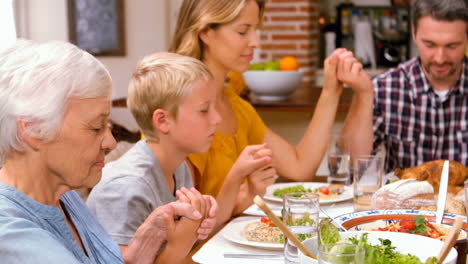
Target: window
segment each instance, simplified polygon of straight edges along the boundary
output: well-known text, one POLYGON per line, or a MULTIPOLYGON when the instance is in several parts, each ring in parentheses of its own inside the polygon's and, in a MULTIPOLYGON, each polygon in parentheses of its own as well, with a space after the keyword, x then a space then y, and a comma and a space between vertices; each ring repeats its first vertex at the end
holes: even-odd
POLYGON ((16 37, 16 31, 14 19, 13 8, 13 0, 4 0, 0 2, 0 32, 3 32, 0 35, 0 50, 10 45, 15 41, 16 37))

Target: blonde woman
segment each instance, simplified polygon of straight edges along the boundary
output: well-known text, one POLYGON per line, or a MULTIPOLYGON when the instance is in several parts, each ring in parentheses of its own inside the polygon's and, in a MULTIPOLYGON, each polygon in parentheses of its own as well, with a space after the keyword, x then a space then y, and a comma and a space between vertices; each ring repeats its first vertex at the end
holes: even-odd
MULTIPOLYGON (((308 181, 312 180, 327 148, 342 88, 335 78, 336 59, 326 59, 324 88, 320 97, 313 117, 301 141, 297 146, 293 146, 265 126, 261 118, 250 104, 242 99, 230 89, 224 89, 226 76, 229 71, 243 72, 247 70, 255 49, 259 46, 256 30, 261 26, 264 9, 264 2, 260 0, 184 0, 181 6, 174 37, 171 44, 170 51, 197 58, 205 63, 214 76, 217 91, 216 106, 222 118, 209 151, 203 154, 190 154, 189 159, 197 186, 202 193, 217 196, 225 183, 226 175, 244 147, 253 144, 266 143, 273 153, 272 167, 282 176, 295 181, 308 181)), ((237 201, 239 211, 245 209, 245 205, 251 203, 253 195, 264 192, 267 185, 273 182, 271 177, 263 175, 265 167, 251 174, 240 190, 237 201)), ((337 50, 332 58, 343 51, 337 50)), ((223 201, 218 201, 222 209, 223 201)))

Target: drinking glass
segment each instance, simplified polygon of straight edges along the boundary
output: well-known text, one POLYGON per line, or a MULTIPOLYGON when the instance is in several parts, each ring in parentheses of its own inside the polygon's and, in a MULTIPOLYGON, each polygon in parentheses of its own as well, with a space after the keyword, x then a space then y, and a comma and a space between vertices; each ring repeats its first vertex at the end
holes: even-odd
MULTIPOLYGON (((283 223, 288 227, 291 232, 297 236, 300 241, 302 241, 313 236, 317 236, 317 230, 319 218, 319 196, 315 193, 290 193, 283 196, 283 223)), ((284 258, 286 264, 295 264, 300 263, 298 252, 298 248, 290 241, 285 236, 284 247, 284 258)))
POLYGON ((345 138, 338 135, 334 135, 330 144, 327 154, 328 167, 329 171, 328 182, 329 184, 334 183, 348 185, 351 183, 350 170, 350 145, 349 141, 345 138), (338 143, 340 143, 342 148, 341 149, 338 143))
POLYGON ((319 259, 319 264, 364 264, 365 254, 365 249, 357 245, 346 243, 337 243, 335 244, 325 244, 320 246, 318 255, 319 259))
POLYGON ((371 210, 371 199, 373 194, 380 188, 382 184, 383 168, 384 164, 382 156, 371 155, 366 156, 358 156, 354 161, 354 207, 355 211, 371 210))

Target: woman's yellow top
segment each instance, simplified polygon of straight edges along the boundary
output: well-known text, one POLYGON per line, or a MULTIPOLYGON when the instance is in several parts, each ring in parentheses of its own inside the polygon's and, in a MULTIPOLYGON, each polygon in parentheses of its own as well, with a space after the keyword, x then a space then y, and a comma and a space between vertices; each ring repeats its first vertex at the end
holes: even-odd
POLYGON ((251 145, 259 144, 263 143, 266 129, 266 127, 261 118, 251 104, 244 100, 235 92, 230 87, 224 89, 224 93, 233 110, 237 123, 237 131, 232 135, 225 134, 221 132, 217 131, 208 152, 201 154, 190 154, 188 158, 198 172, 199 178, 195 178, 195 187, 204 194, 208 194, 216 197, 228 173, 242 151, 246 146, 251 145))

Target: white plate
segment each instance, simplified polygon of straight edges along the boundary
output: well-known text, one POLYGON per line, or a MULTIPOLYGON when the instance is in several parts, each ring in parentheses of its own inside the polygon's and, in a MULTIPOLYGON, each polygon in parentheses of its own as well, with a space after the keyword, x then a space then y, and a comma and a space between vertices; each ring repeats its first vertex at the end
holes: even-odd
MULTIPOLYGON (((300 185, 302 185, 306 188, 315 189, 324 186, 330 185, 326 183, 310 182, 289 182, 287 183, 279 183, 273 184, 267 187, 266 192, 264 196, 264 199, 277 202, 282 202, 283 200, 282 198, 274 196, 274 191, 278 189, 300 185)), ((344 186, 344 192, 334 199, 320 199, 320 204, 334 203, 348 200, 353 198, 353 190, 352 186, 344 186)))
POLYGON ((283 244, 268 243, 264 242, 259 242, 249 241, 245 238, 244 233, 244 226, 252 222, 259 221, 260 217, 239 217, 234 219, 230 222, 222 229, 221 233, 223 237, 230 241, 240 244, 255 247, 268 249, 281 250, 283 249, 283 244))

